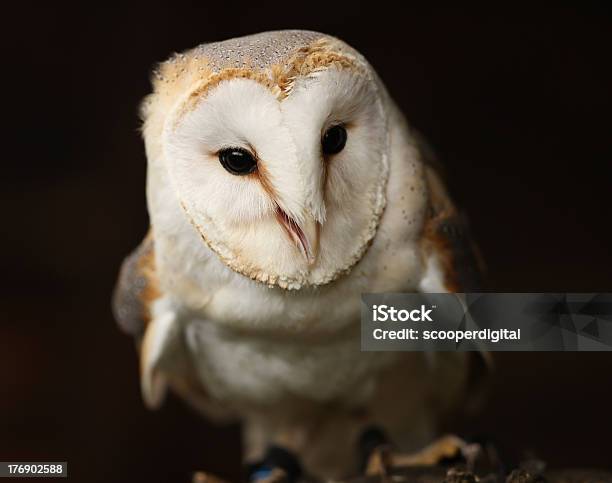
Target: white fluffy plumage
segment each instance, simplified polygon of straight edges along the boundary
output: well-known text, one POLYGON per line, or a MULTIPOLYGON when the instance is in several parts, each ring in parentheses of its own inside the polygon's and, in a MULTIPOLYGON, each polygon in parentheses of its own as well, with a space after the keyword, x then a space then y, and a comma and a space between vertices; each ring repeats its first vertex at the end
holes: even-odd
POLYGON ((198 47, 161 65, 154 80, 154 91, 142 108, 148 165, 147 197, 151 223, 151 255, 139 265, 154 295, 143 301, 148 314, 141 347, 142 387, 147 404, 158 407, 168 386, 174 389, 207 414, 236 416, 245 422, 245 459, 259 458, 268 443, 282 444, 297 452, 308 469, 321 476, 338 477, 350 470, 355 437, 368 424, 383 425, 399 445, 409 449, 424 443, 431 436, 437 415, 453 402, 465 379, 465 358, 451 354, 430 365, 420 354, 361 352, 359 341, 360 294, 365 292, 452 291, 444 262, 446 256, 426 233, 434 212, 453 208, 434 171, 422 158, 421 147, 370 65, 359 53, 338 39, 314 32, 282 30, 198 47), (241 147, 257 159, 257 171, 244 176, 229 173, 218 160, 220 150, 241 147), (348 134, 345 148, 333 155, 323 155, 320 142, 328 128, 342 125, 348 134))

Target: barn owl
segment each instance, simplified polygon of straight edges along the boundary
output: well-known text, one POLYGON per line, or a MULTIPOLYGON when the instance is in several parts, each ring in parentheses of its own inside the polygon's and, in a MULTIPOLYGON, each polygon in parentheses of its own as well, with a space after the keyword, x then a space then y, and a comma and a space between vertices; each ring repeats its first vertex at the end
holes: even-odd
POLYGON ((207 416, 219 420, 242 420, 246 463, 261 461, 270 448, 281 448, 295 456, 306 473, 333 479, 350 473, 354 467, 355 443, 367 428, 382 428, 397 447, 410 451, 430 441, 440 416, 458 402, 467 377, 467 358, 457 353, 428 358, 420 353, 360 352, 360 294, 365 292, 466 291, 475 279, 477 264, 460 218, 420 137, 409 126, 376 73, 361 54, 336 37, 309 31, 276 31, 202 45, 163 62, 153 74, 153 91, 142 105, 143 130, 148 164, 146 193, 151 229, 141 245, 123 262, 113 305, 119 325, 138 340, 143 401, 156 409, 170 388, 207 416))

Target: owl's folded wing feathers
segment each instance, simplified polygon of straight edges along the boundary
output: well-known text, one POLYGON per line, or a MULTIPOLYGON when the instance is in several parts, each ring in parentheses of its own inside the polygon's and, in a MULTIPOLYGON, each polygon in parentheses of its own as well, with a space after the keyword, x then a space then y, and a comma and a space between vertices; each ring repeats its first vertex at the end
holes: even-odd
MULTIPOLYGON (((425 170, 430 199, 429 216, 424 228, 423 247, 429 268, 421 286, 422 292, 446 292, 461 293, 482 291, 485 287, 485 266, 477 246, 471 236, 467 219, 455 206, 447 192, 441 176, 441 169, 435 160, 426 161, 425 170)), ((458 407, 469 413, 480 408, 487 394, 493 368, 493 362, 489 353, 481 351, 465 353, 458 352, 436 353, 436 381, 435 390, 439 394, 433 400, 446 402, 446 408, 440 408, 447 416, 456 414, 458 407)))
POLYGON ((438 170, 432 165, 427 165, 425 169, 430 198, 429 218, 425 225, 423 240, 425 255, 436 259, 441 273, 441 283, 444 289, 439 291, 458 292, 476 292, 484 289, 484 265, 477 246, 471 236, 467 218, 463 213, 459 212, 449 197, 442 181, 438 170))
POLYGON ((153 301, 160 296, 155 272, 154 245, 152 236, 150 232, 141 243, 122 263, 112 302, 113 313, 120 328, 125 332, 138 338, 144 334, 145 329, 151 318, 151 308, 153 301))
POLYGON ((162 404, 168 386, 180 395, 195 408, 218 420, 228 419, 232 417, 228 410, 212 402, 196 375, 192 362, 187 358, 176 317, 172 310, 164 310, 163 297, 159 288, 155 265, 155 253, 152 233, 150 231, 141 243, 124 261, 121 267, 112 302, 114 316, 120 328, 128 334, 135 337, 140 354, 140 370, 143 399, 149 408, 157 408, 162 404), (163 302, 158 306, 154 317, 153 304, 157 301, 163 302))

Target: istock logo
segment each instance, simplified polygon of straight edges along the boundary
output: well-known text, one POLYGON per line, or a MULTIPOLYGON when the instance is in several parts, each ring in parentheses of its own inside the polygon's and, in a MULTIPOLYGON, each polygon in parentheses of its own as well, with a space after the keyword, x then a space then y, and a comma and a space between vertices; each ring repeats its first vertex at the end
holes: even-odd
POLYGON ((396 322, 399 321, 404 322, 409 320, 412 321, 434 322, 430 316, 431 312, 437 307, 433 305, 428 308, 424 305, 421 305, 420 309, 409 310, 405 309, 401 309, 399 310, 391 306, 383 305, 373 305, 373 321, 383 322, 388 321, 392 321, 396 322))

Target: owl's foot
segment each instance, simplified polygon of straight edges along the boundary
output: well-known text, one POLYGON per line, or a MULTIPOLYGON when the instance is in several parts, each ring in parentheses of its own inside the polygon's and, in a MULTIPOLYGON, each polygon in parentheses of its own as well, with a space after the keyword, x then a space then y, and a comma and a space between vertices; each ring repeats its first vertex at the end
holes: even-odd
POLYGON ((193 474, 192 483, 228 483, 223 480, 211 474, 199 471, 193 474))
POLYGON ((263 459, 258 463, 250 464, 247 469, 247 481, 254 483, 293 483, 297 481, 302 474, 302 468, 296 456, 290 452, 278 446, 270 446, 266 452, 263 459))
POLYGON ((431 466, 439 464, 447 460, 460 459, 466 462, 468 467, 472 466, 479 454, 481 449, 480 445, 468 443, 455 435, 445 435, 416 453, 408 454, 394 451, 391 444, 382 431, 378 429, 371 429, 364 432, 360 441, 360 448, 362 453, 364 470, 367 475, 387 475, 391 468, 417 466, 431 466))

